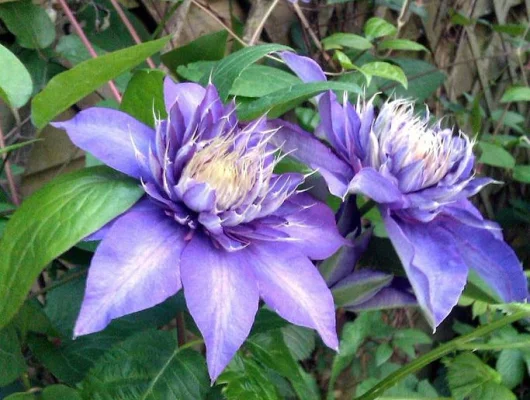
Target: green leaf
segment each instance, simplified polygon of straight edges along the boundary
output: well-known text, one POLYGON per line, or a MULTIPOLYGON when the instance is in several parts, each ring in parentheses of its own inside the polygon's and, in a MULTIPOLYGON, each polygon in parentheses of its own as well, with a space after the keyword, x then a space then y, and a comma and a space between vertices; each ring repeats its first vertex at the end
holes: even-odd
POLYGON ((530 101, 530 88, 523 86, 515 86, 506 90, 503 95, 501 99, 501 103, 515 102, 524 101, 530 101))
POLYGON ((224 57, 226 50, 226 41, 228 36, 228 32, 224 30, 206 35, 201 36, 197 39, 183 46, 174 49, 162 55, 161 58, 162 62, 172 71, 176 71, 179 66, 185 65, 199 61, 215 61, 220 60, 224 57))
POLYGON ((378 44, 378 50, 392 50, 415 51, 422 51, 429 52, 429 50, 424 46, 416 42, 410 40, 404 39, 388 39, 383 41, 378 44))
POLYGON ((381 366, 389 360, 393 353, 393 349, 388 343, 384 343, 380 345, 377 348, 375 355, 375 361, 377 366, 381 366))
POLYGON ((327 50, 349 48, 359 50, 367 50, 373 47, 372 43, 367 39, 361 36, 349 33, 337 33, 323 39, 322 43, 326 51, 327 50))
POLYGON ((67 386, 58 384, 56 385, 52 385, 45 388, 42 393, 41 400, 82 400, 80 393, 76 390, 67 386))
POLYGON ((9 326, 0 331, 0 387, 5 386, 19 377, 26 369, 26 365, 25 360, 21 351, 20 345, 15 328, 11 326, 9 326))
POLYGON ((495 32, 504 33, 515 37, 524 35, 528 28, 528 24, 494 24, 492 27, 495 32))
POLYGON ((2 67, 0 70, 0 97, 9 105, 14 108, 19 108, 26 104, 30 97, 33 91, 33 85, 31 77, 29 73, 21 61, 11 52, 5 47, 0 44, 0 64, 2 67))
POLYGON ((252 336, 246 343, 246 345, 254 356, 257 361, 270 368, 289 380, 300 398, 305 399, 314 399, 318 400, 319 397, 310 391, 306 385, 304 377, 301 373, 299 365, 293 357, 286 344, 281 330, 278 329, 257 335, 252 336))
POLYGON ((5 400, 35 400, 35 396, 31 393, 13 393, 5 398, 5 400))
POLYGON ((365 34, 367 38, 372 39, 395 34, 397 32, 397 28, 393 25, 383 19, 376 17, 372 17, 365 23, 364 30, 365 34))
POLYGON ((28 145, 36 142, 40 140, 38 139, 34 139, 36 140, 29 140, 25 142, 15 144, 2 148, 0 148, 0 155, 13 151, 28 145))
POLYGON ((448 364, 447 380, 453 397, 457 400, 495 400, 515 400, 515 396, 505 387, 501 385, 501 375, 484 363, 475 355, 471 353, 464 353, 451 360, 448 364))
POLYGON ((164 331, 146 331, 131 337, 125 341, 115 346, 102 357, 90 371, 81 384, 83 398, 112 400, 125 398, 143 400, 174 399, 201 399, 205 398, 210 386, 205 361, 200 354, 190 349, 178 348, 176 337, 172 332, 164 331))
POLYGON ((117 172, 104 167, 93 167, 62 176, 51 182, 28 198, 12 216, 0 241, 0 276, 4 277, 0 282, 0 327, 5 326, 21 306, 34 281, 47 264, 81 240, 130 207, 141 197, 143 191, 135 181, 117 172))
POLYGON ((37 128, 41 129, 60 113, 107 82, 139 64, 148 57, 161 50, 170 38, 166 37, 161 39, 137 45, 82 62, 73 68, 53 77, 43 91, 32 99, 32 119, 37 128))
POLYGON ((419 105, 427 99, 436 92, 436 91, 443 83, 446 77, 444 73, 439 71, 435 66, 425 61, 408 58, 392 58, 388 59, 401 67, 406 75, 409 84, 406 89, 400 85, 394 84, 389 89, 385 84, 385 92, 388 96, 393 95, 397 97, 414 98, 419 105))
POLYGON ((31 332, 49 335, 55 335, 56 333, 41 304, 37 299, 29 299, 24 304, 14 319, 13 324, 16 328, 22 340, 24 341, 28 333, 31 332))
POLYGON ((211 76, 204 76, 201 82, 205 86, 210 79, 217 89, 220 97, 222 101, 226 101, 235 81, 245 69, 266 55, 272 52, 284 50, 291 50, 289 47, 277 44, 268 44, 264 45, 254 46, 242 49, 228 56, 218 63, 213 70, 211 76))
POLYGON ((165 75, 161 70, 142 70, 135 73, 129 83, 125 92, 120 106, 120 110, 125 112, 149 126, 154 127, 154 115, 159 119, 165 119, 167 115, 164 102, 163 93, 163 82, 165 75))
POLYGON ((346 54, 339 50, 335 50, 334 55, 334 59, 338 61, 341 67, 347 70, 357 69, 357 68, 346 54))
POLYGON ((426 333, 420 330, 416 329, 404 329, 396 332, 393 337, 392 343, 403 352, 412 359, 416 356, 415 346, 424 344, 429 344, 433 341, 426 333))
POLYGON ((300 84, 301 80, 292 74, 276 68, 262 65, 251 65, 241 73, 234 83, 233 87, 230 91, 230 95, 248 97, 261 97, 280 90, 285 90, 293 85, 300 84))
MULTIPOLYGON (((365 279, 353 281, 343 280, 334 285, 332 291, 333 297, 337 306, 342 307, 353 306, 369 299, 386 286, 392 281, 394 275, 381 274, 381 276, 375 276, 365 279)), ((346 255, 342 256, 341 252, 348 252, 348 249, 344 246, 328 260, 336 260, 340 263, 342 257, 346 258, 346 255)), ((328 266, 324 263, 322 264, 328 266)))
POLYGON ((484 141, 479 141, 478 145, 482 153, 478 161, 480 163, 497 167, 503 168, 510 169, 514 168, 516 162, 514 157, 508 151, 501 147, 484 141))
POLYGON ((333 398, 333 389, 336 381, 341 372, 352 362, 359 348, 364 341, 371 333, 371 328, 375 320, 377 320, 380 313, 365 312, 360 314, 359 314, 355 321, 347 323, 344 327, 342 332, 339 351, 335 356, 332 365, 331 374, 328 386, 328 399, 333 398))
POLYGON ((9 31, 15 35, 20 46, 31 49, 45 48, 52 44, 56 37, 55 27, 49 16, 43 8, 33 4, 32 0, 23 0, 4 4, 0 4, 0 17, 4 22, 9 31))
POLYGON ((530 165, 516 165, 513 170, 513 179, 525 183, 530 184, 530 165))
POLYGON ((502 377, 502 383, 510 389, 512 389, 521 384, 525 376, 525 363, 522 352, 516 349, 506 349, 501 351, 496 363, 496 369, 502 377))
POLYGON ((227 400, 259 399, 260 400, 281 400, 275 386, 265 374, 266 372, 263 368, 250 358, 241 356, 239 353, 236 353, 226 370, 217 378, 217 383, 226 385, 223 389, 223 393, 227 400))
POLYGON ((267 113, 270 118, 275 118, 292 109, 304 101, 326 90, 342 90, 356 93, 360 93, 361 89, 355 84, 339 82, 313 82, 309 83, 298 84, 282 90, 277 91, 247 104, 241 104, 238 108, 238 115, 241 120, 251 120, 267 113))
MULTIPOLYGON (((67 60, 74 66, 93 58, 86 48, 79 36, 72 34, 61 37, 59 40, 55 49, 58 54, 59 55, 67 60)), ((124 91, 132 75, 130 72, 127 71, 113 79, 118 89, 122 92, 124 91)), ((107 51, 92 43, 92 45, 98 57, 109 53, 107 51)))
POLYGON ((376 61, 374 62, 370 62, 365 64, 360 67, 360 71, 365 75, 382 77, 383 78, 396 81, 400 83, 406 90, 408 86, 407 78, 401 67, 386 62, 376 61))
POLYGON ((309 357, 315 348, 316 343, 315 338, 315 330, 293 325, 288 325, 281 329, 285 343, 294 358, 300 361, 309 358, 309 357))

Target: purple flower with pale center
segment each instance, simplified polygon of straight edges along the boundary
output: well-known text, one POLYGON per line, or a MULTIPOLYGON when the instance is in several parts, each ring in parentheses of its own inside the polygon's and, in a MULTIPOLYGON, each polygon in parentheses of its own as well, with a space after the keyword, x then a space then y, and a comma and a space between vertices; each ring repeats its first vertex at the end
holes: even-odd
POLYGON ((295 173, 277 175, 273 171, 278 159, 275 155, 278 149, 270 144, 276 130, 270 130, 264 117, 244 126, 236 120, 234 103, 223 105, 214 86, 203 87, 192 83, 176 84, 167 78, 163 87, 168 119, 157 121, 154 130, 122 112, 100 108, 86 109, 67 122, 54 123, 56 127, 65 129, 74 143, 112 167, 139 180, 146 194, 136 205, 89 238, 102 240, 93 257, 81 310, 74 329, 76 337, 104 329, 112 319, 152 307, 178 292, 182 286, 189 310, 205 340, 209 371, 212 381, 216 379, 249 334, 261 298, 281 316, 292 323, 316 329, 329 347, 337 349, 334 306, 331 292, 310 259, 325 259, 345 243, 337 230, 332 210, 296 188, 305 177, 295 173))
MULTIPOLYGON (((285 143, 284 150, 295 151, 294 156, 320 172, 332 193, 343 198, 349 193, 354 194, 361 193, 377 203, 390 239, 401 260, 419 303, 432 326, 437 327, 456 304, 466 284, 469 268, 473 269, 505 302, 526 301, 528 294, 527 285, 521 264, 513 251, 503 240, 500 226, 490 221, 486 221, 468 199, 486 185, 492 183, 493 179, 476 177, 473 172, 474 160, 471 141, 462 133, 456 134, 415 115, 412 101, 396 100, 385 102, 377 115, 371 101, 359 103, 355 107, 345 99, 341 105, 331 91, 317 97, 321 122, 316 131, 316 135, 328 141, 332 150, 306 132, 293 125, 284 125, 274 139, 285 143)), ((327 80, 321 68, 312 59, 282 52, 282 57, 291 69, 305 82, 327 80)))

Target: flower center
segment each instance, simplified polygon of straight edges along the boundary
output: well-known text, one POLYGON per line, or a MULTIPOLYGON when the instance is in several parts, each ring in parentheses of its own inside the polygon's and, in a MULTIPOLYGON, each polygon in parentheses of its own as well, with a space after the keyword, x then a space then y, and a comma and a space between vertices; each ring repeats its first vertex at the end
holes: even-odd
POLYGON ((272 172, 272 168, 264 168, 265 152, 265 142, 250 147, 247 139, 242 136, 228 135, 230 136, 219 136, 202 144, 202 148, 196 152, 183 171, 183 175, 193 179, 198 182, 208 184, 216 193, 216 208, 221 211, 238 206, 247 200, 247 196, 256 186, 267 182, 272 172))
MULTIPOLYGON (((385 104, 373 128, 373 132, 377 138, 381 151, 378 168, 384 160, 380 157, 392 156, 392 171, 396 174, 413 169, 422 170, 419 174, 414 170, 414 177, 417 182, 404 185, 415 190, 436 184, 450 171, 454 164, 456 159, 460 158, 462 149, 455 145, 454 140, 460 140, 459 136, 454 136, 450 130, 444 130, 436 126, 430 126, 428 120, 414 115, 414 108, 411 102, 400 100, 396 100, 385 104)), ((410 178, 413 174, 408 172, 403 178, 410 178)))

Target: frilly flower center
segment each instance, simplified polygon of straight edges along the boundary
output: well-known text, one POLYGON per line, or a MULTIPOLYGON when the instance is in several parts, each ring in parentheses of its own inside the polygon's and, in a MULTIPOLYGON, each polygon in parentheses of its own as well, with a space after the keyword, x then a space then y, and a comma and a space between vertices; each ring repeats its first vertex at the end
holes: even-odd
POLYGON ((190 178, 200 183, 205 183, 216 193, 216 208, 221 211, 236 207, 245 201, 249 193, 256 189, 256 186, 261 186, 260 192, 267 190, 269 180, 272 174, 274 163, 270 163, 266 166, 265 160, 267 156, 265 148, 268 141, 264 140, 253 146, 249 146, 248 139, 242 135, 236 136, 231 135, 227 136, 219 136, 203 144, 202 148, 196 152, 183 171, 183 177, 190 178))
MULTIPOLYGON (((405 100, 395 100, 384 105, 379 116, 373 126, 373 132, 379 144, 378 148, 387 157, 391 157, 392 161, 391 169, 395 173, 414 168, 421 169, 421 180, 416 189, 428 187, 437 183, 453 168, 456 159, 460 159, 468 144, 469 140, 461 135, 454 136, 450 130, 444 130, 436 126, 431 126, 427 118, 422 118, 415 115, 413 103, 405 100), (464 139, 466 146, 457 145, 455 141, 464 139)), ((383 154, 379 153, 379 157, 372 158, 375 162, 377 168, 381 166, 383 154)))

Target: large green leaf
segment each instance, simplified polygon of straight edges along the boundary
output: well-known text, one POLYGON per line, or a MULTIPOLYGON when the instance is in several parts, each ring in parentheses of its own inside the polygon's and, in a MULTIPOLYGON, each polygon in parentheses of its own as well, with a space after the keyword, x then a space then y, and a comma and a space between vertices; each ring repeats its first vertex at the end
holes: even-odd
POLYGON ((497 145, 482 141, 478 141, 478 145, 482 153, 478 161, 480 163, 493 166, 502 168, 511 169, 515 166, 515 159, 510 152, 509 152, 502 147, 497 145))
POLYGON ((78 242, 133 205, 141 196, 143 192, 135 181, 106 167, 93 167, 62 176, 51 182, 27 199, 11 218, 0 241, 0 274, 1 278, 0 283, 0 327, 5 326, 21 306, 32 284, 44 267, 55 258, 73 246, 78 242))
POLYGON ((475 355, 471 353, 464 353, 451 360, 448 364, 448 368, 447 379, 451 393, 456 400, 516 400, 515 395, 505 387, 501 385, 501 375, 484 363, 475 355))
POLYGON ((165 36, 164 38, 134 46, 82 62, 73 68, 58 75, 51 79, 47 86, 32 101, 32 116, 33 122, 38 128, 42 128, 60 113, 107 82, 139 64, 151 55, 161 50, 170 38, 165 36))
POLYGON ((503 349, 500 353, 496 363, 496 369, 499 373, 501 375, 503 384, 512 389, 521 384, 525 376, 525 364, 523 354, 519 349, 503 349))
POLYGON ((12 325, 0 331, 0 387, 7 385, 16 379, 26 368, 26 364, 20 348, 20 344, 17 335, 16 331, 12 325))
POLYGON ((204 76, 201 82, 204 86, 210 79, 216 87, 222 100, 225 101, 228 97, 231 89, 235 81, 247 67, 251 65, 266 55, 272 52, 291 49, 289 47, 277 44, 268 44, 264 45, 248 47, 238 51, 225 58, 216 65, 212 72, 211 76, 204 76))
POLYGON ((372 17, 366 22, 364 26, 364 30, 365 34, 368 39, 372 39, 390 35, 392 35, 397 32, 397 28, 395 26, 381 18, 376 17, 372 17))
POLYGON ((230 95, 248 97, 261 97, 279 90, 285 90, 289 87, 301 83, 300 79, 292 74, 276 68, 262 65, 252 65, 245 69, 235 82, 230 92, 230 95))
POLYGON ((378 61, 374 61, 362 65, 359 69, 367 78, 369 82, 372 75, 399 82, 406 90, 408 86, 408 81, 406 76, 404 72, 401 67, 385 62, 378 61))
POLYGON ((313 392, 310 387, 306 385, 306 383, 303 371, 297 362, 293 357, 286 344, 281 330, 277 329, 251 337, 247 342, 246 345, 257 360, 267 367, 272 369, 289 380, 300 398, 305 399, 319 399, 318 393, 313 392))
POLYGON ((265 370, 251 358, 247 357, 243 357, 240 353, 236 353, 226 370, 217 378, 217 383, 226 385, 223 389, 223 394, 227 400, 257 399, 262 400, 280 400, 279 394, 275 386, 268 377, 265 370))
MULTIPOLYGON (((83 62, 91 59, 92 57, 90 53, 86 48, 79 36, 73 34, 61 36, 56 46, 55 50, 59 55, 67 60, 73 65, 70 66, 75 66, 83 62)), ((124 91, 132 75, 129 71, 127 71, 113 79, 117 88, 122 92, 124 91)), ((103 56, 109 52, 94 44, 91 45, 98 56, 103 56)))
POLYGON ((130 338, 107 352, 95 365, 81 384, 83 397, 93 399, 106 399, 110 400, 127 398, 141 400, 178 399, 204 399, 209 389, 209 381, 205 362, 199 353, 189 349, 181 349, 177 347, 177 340, 173 333, 166 331, 145 331, 130 338))
POLYGON ((416 42, 410 40, 404 39, 389 39, 385 40, 378 44, 378 50, 393 50, 414 51, 424 51, 428 52, 429 50, 424 46, 416 42))
POLYGON ((56 34, 54 25, 47 13, 43 8, 33 4, 32 0, 24 0, 4 4, 0 4, 0 19, 2 19, 9 30, 16 36, 18 44, 23 47, 33 49, 49 47, 55 39, 56 34))
POLYGON ((216 61, 222 59, 226 51, 226 41, 228 36, 228 32, 224 30, 221 31, 201 36, 195 40, 183 46, 174 49, 166 53, 161 56, 162 61, 171 71, 175 71, 179 66, 201 61, 216 61))
POLYGON ((258 117, 268 112, 268 115, 271 119, 277 117, 292 109, 304 101, 311 98, 320 93, 327 90, 342 90, 359 94, 361 90, 359 86, 351 83, 337 82, 326 81, 328 82, 316 82, 297 84, 270 94, 252 102, 245 104, 241 104, 238 108, 238 115, 241 120, 250 120, 258 117))
POLYGON ((367 39, 361 36, 355 34, 349 33, 336 33, 332 35, 323 39, 322 42, 326 50, 348 48, 359 50, 365 50, 369 49, 373 47, 372 43, 367 39))
POLYGON ((530 88, 523 86, 516 86, 510 88, 506 90, 501 99, 502 104, 503 103, 523 101, 530 101, 530 88))
POLYGON ((163 93, 163 82, 165 75, 161 70, 142 70, 136 72, 130 81, 124 94, 120 107, 120 109, 142 122, 154 128, 154 120, 155 114, 157 119, 165 119, 167 115, 164 102, 163 93))
POLYGON ((15 108, 19 108, 26 104, 32 94, 33 88, 32 80, 30 74, 20 60, 6 48, 0 44, 0 65, 2 66, 0 69, 0 97, 11 106, 15 108))
POLYGON ((68 387, 64 385, 58 385, 52 385, 45 388, 42 393, 41 400, 82 400, 81 396, 78 391, 72 388, 68 387))
POLYGON ((530 184, 530 165, 516 165, 513 170, 513 178, 518 181, 525 183, 530 184))

